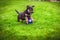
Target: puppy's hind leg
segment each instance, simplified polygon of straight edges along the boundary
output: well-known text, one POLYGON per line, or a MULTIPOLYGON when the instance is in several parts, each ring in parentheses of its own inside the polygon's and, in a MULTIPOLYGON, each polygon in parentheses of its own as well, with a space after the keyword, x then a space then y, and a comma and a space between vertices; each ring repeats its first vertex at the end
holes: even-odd
POLYGON ((19 17, 17 21, 20 22, 20 21, 19 17))
POLYGON ((18 21, 19 23, 21 19, 22 18, 18 16, 17 22, 18 21))

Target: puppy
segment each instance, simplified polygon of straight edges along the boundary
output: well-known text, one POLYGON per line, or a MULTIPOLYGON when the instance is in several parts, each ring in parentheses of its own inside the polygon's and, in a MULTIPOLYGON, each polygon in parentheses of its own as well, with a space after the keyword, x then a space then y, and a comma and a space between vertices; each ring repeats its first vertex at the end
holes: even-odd
POLYGON ((26 10, 23 12, 21 12, 21 13, 16 10, 15 11, 17 12, 18 16, 18 23, 21 19, 22 21, 25 20, 26 22, 27 25, 28 23, 28 18, 30 18, 33 22, 33 20, 32 16, 31 16, 33 12, 33 7, 35 6, 27 6, 26 10))

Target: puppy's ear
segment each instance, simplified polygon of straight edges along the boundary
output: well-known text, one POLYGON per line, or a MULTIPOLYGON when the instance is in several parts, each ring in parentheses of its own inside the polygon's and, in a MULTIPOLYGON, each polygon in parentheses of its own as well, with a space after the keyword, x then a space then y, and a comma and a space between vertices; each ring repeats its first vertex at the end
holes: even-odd
POLYGON ((34 5, 31 7, 36 7, 34 5))
POLYGON ((27 9, 29 6, 30 5, 27 5, 27 9))

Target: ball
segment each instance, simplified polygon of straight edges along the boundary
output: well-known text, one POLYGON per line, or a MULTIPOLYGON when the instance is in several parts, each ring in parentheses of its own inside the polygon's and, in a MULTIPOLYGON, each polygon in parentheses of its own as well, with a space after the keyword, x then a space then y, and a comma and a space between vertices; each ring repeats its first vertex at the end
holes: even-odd
POLYGON ((28 24, 33 22, 32 21, 31 19, 28 19, 28 24))

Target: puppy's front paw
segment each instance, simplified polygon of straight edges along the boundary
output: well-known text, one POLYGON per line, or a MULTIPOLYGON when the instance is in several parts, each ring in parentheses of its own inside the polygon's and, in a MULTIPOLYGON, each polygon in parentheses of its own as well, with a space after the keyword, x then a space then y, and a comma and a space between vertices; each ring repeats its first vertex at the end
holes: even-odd
POLYGON ((28 24, 28 22, 25 23, 28 24))

